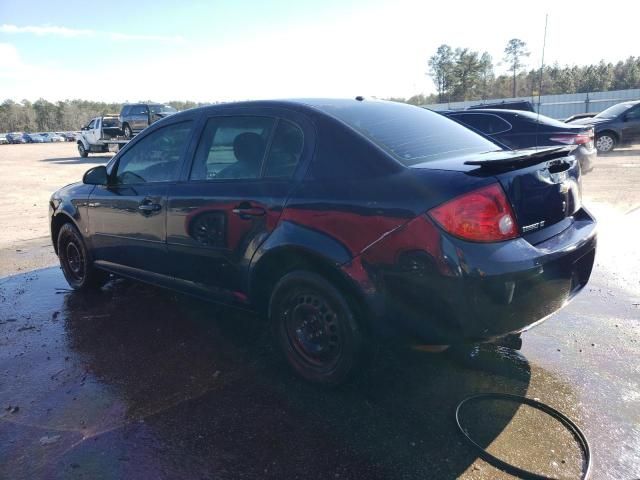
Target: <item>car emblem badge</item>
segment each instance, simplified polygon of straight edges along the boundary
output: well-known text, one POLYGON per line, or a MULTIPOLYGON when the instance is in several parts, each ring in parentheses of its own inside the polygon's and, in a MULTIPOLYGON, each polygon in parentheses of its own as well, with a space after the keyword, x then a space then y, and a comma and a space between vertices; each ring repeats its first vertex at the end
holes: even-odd
POLYGON ((543 228, 545 224, 545 220, 544 220, 528 225, 522 227, 522 232, 525 233, 543 228))

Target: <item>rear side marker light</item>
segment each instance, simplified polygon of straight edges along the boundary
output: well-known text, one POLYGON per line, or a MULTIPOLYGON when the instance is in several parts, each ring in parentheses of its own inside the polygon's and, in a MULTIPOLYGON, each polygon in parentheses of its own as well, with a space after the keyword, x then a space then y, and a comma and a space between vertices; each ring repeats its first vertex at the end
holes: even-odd
POLYGON ((493 184, 457 197, 434 208, 428 212, 429 216, 435 220, 444 230, 455 236, 466 240, 478 242, 496 242, 511 239, 518 236, 518 228, 514 213, 501 186, 497 184, 493 184))

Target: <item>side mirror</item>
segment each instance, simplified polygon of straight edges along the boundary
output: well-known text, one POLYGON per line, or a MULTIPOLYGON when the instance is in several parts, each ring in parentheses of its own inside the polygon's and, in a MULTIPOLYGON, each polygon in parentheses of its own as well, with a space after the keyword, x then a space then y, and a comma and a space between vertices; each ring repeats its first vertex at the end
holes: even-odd
POLYGON ((84 184, 95 185, 108 185, 108 176, 106 168, 103 164, 92 168, 87 171, 84 175, 82 180, 84 184))

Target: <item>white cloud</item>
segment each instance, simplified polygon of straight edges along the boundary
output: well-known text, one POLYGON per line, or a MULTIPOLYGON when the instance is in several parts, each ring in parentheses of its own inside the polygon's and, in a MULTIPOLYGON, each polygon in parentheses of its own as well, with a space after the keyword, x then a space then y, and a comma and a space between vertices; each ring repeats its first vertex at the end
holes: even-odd
POLYGON ((168 43, 176 44, 180 44, 185 43, 185 39, 181 36, 146 35, 138 34, 129 34, 113 32, 108 34, 111 40, 118 41, 150 41, 168 43))
POLYGON ((25 33, 39 35, 37 36, 54 35, 65 37, 74 37, 94 34, 93 30, 82 29, 75 29, 58 26, 18 26, 10 24, 2 24, 0 27, 0 33, 15 34, 25 33))
POLYGON ((185 39, 181 36, 177 35, 172 36, 158 35, 131 34, 116 32, 103 32, 87 29, 76 29, 60 26, 35 26, 31 25, 23 26, 19 26, 11 24, 2 24, 0 27, 0 33, 11 34, 31 34, 39 36, 51 35, 72 38, 82 36, 102 36, 108 38, 113 41, 144 41, 177 44, 181 44, 185 43, 185 39))

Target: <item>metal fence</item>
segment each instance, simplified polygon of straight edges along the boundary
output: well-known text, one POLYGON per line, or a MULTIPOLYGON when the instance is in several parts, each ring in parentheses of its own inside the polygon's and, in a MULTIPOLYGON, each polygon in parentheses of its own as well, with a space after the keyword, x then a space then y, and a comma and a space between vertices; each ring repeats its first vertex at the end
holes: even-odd
POLYGON ((579 113, 600 112, 611 106, 624 101, 640 99, 640 89, 623 90, 555 95, 549 95, 498 99, 443 103, 427 105, 423 106, 433 110, 456 110, 485 103, 494 103, 520 100, 530 101, 538 113, 557 119, 564 119, 579 113))

